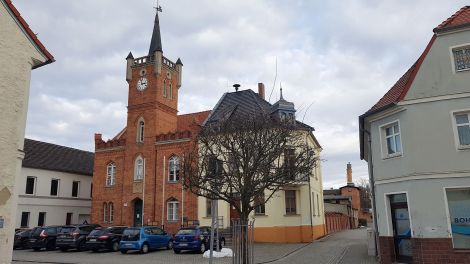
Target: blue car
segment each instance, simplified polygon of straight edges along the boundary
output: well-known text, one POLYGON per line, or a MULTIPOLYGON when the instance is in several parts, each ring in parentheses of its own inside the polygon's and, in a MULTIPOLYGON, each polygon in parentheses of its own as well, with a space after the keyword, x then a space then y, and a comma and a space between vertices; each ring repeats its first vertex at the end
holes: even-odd
POLYGON ((173 248, 173 241, 172 236, 166 233, 165 231, 158 227, 150 226, 145 226, 143 227, 138 227, 128 228, 124 230, 120 243, 120 249, 121 253, 125 254, 130 250, 137 250, 144 254, 150 250, 162 248, 171 249, 173 248))
MULTIPOLYGON (((173 244, 173 249, 176 254, 180 253, 182 249, 183 250, 187 250, 194 251, 202 253, 210 248, 210 227, 189 227, 180 229, 175 236, 173 244)), ((225 238, 219 235, 219 248, 225 247, 225 238)), ((214 240, 214 249, 216 248, 216 244, 214 240)), ((214 235, 217 237, 217 234, 214 235)))

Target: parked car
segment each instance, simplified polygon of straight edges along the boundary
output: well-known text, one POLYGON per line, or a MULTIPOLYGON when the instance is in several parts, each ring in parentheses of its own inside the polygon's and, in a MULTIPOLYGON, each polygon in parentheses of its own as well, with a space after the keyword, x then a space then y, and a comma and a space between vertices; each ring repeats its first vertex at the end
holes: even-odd
POLYGON ((20 248, 24 249, 28 248, 28 243, 30 235, 32 230, 30 229, 24 229, 16 231, 15 232, 15 236, 13 249, 20 248))
MULTIPOLYGON (((205 252, 206 250, 210 248, 210 238, 211 228, 204 226, 202 227, 189 227, 180 229, 176 234, 174 238, 173 248, 174 252, 178 254, 183 250, 197 251, 201 253, 205 252)), ((219 238, 219 248, 225 247, 225 238, 219 234, 214 231, 214 238, 219 238)), ((214 240, 214 249, 217 247, 216 240, 214 240)))
POLYGON ((99 251, 101 249, 106 249, 112 251, 117 251, 120 249, 119 244, 121 240, 123 232, 128 227, 124 226, 113 226, 105 228, 99 227, 90 232, 86 239, 86 246, 95 252, 99 251))
POLYGON ((74 248, 78 251, 86 250, 86 238, 92 230, 100 226, 95 224, 81 224, 79 225, 71 225, 62 227, 60 232, 57 237, 57 241, 56 243, 60 250, 64 252, 70 249, 74 248))
POLYGON ((173 249, 173 240, 172 236, 166 233, 165 231, 158 227, 148 226, 143 227, 138 227, 128 228, 124 230, 122 238, 120 244, 120 249, 121 253, 125 254, 130 250, 138 250, 142 253, 146 254, 149 250, 161 248, 173 249))
POLYGON ((38 251, 42 249, 42 248, 46 248, 46 250, 52 250, 56 249, 56 241, 57 235, 60 231, 62 226, 48 226, 44 227, 38 227, 32 230, 28 241, 28 247, 34 249, 32 250, 38 251))

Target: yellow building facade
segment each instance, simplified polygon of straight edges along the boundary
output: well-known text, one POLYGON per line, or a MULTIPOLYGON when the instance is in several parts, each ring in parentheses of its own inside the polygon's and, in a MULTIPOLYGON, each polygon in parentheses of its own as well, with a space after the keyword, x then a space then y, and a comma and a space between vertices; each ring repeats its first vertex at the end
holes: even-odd
MULTIPOLYGON (((320 154, 322 149, 315 137, 312 130, 308 131, 302 131, 305 135, 306 140, 317 156, 317 164, 308 180, 300 183, 285 186, 278 191, 268 200, 264 206, 258 206, 255 211, 251 213, 250 219, 254 219, 254 241, 259 242, 282 243, 295 243, 310 242, 323 236, 326 234, 323 201, 323 184, 322 179, 320 154)), ((219 223, 219 227, 226 228, 230 228, 232 220, 238 218, 236 211, 225 201, 218 201, 218 212, 217 216, 219 223)), ((203 197, 198 197, 198 219, 201 226, 211 226, 211 220, 210 199, 203 197)), ((231 101, 224 95, 218 105, 228 105, 231 101)), ((259 96, 263 94, 261 90, 257 94, 247 89, 255 95, 259 96)), ((230 97, 242 97, 242 95, 231 94, 230 97)), ((269 193, 265 193, 265 199, 268 199, 269 193)), ((232 101, 242 101, 237 98, 232 101)), ((250 102, 246 99, 245 103, 250 102)), ((213 111, 217 111, 217 107, 213 111)))

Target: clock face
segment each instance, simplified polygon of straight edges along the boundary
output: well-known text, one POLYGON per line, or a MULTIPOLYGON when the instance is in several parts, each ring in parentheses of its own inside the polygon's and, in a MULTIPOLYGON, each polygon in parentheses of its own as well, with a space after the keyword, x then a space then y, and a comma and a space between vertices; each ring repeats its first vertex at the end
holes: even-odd
POLYGON ((142 91, 146 89, 148 84, 148 80, 144 77, 143 77, 139 79, 137 83, 137 90, 142 91))

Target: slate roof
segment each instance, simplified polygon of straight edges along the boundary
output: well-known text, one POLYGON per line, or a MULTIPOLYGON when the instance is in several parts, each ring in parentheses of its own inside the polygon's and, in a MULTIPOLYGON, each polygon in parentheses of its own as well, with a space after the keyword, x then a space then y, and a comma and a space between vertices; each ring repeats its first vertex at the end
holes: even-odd
POLYGON ((331 189, 327 190, 323 190, 323 194, 324 196, 327 195, 341 195, 341 190, 339 189, 331 189))
POLYGON ((162 47, 161 37, 160 30, 158 12, 159 12, 158 9, 155 16, 154 27, 153 29, 151 41, 149 49, 149 55, 153 55, 155 51, 159 51, 163 52, 162 47))
POLYGON ((16 18, 27 34, 47 59, 47 61, 38 65, 34 66, 33 65, 33 69, 37 68, 55 61, 53 56, 52 55, 45 47, 37 37, 36 35, 31 29, 28 24, 23 18, 20 13, 13 4, 11 0, 4 0, 8 8, 11 12, 16 18))
POLYGON ((227 118, 231 116, 236 112, 237 115, 248 116, 255 116, 261 114, 270 115, 272 106, 270 103, 263 99, 256 93, 250 89, 240 91, 225 93, 221 98, 203 125, 217 122, 227 118))
MULTIPOLYGON (((241 116, 249 116, 253 117, 261 114, 266 115, 270 115, 273 110, 273 105, 272 105, 261 97, 251 89, 234 92, 228 92, 223 95, 206 120, 203 125, 214 123, 230 117, 235 114, 241 116)), ((300 127, 309 130, 314 131, 314 128, 297 120, 296 123, 300 127)))
POLYGON ((24 167, 48 170, 72 173, 93 176, 94 153, 63 146, 53 144, 29 139, 25 139, 24 146, 25 158, 23 159, 22 166, 24 167))

